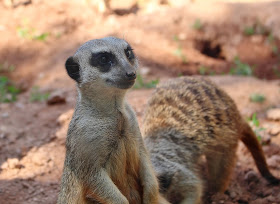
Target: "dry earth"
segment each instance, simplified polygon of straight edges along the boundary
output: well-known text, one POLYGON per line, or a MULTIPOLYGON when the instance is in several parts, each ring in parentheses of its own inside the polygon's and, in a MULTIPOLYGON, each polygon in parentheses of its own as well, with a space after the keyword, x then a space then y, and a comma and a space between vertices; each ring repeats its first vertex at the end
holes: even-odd
MULTIPOLYGON (((270 167, 274 175, 280 177, 280 82, 279 78, 280 68, 280 39, 280 2, 260 1, 217 3, 210 1, 191 1, 178 6, 174 4, 160 4, 156 1, 142 1, 138 8, 130 9, 135 1, 122 7, 112 3, 111 11, 100 13, 94 1, 67 1, 57 0, 53 1, 33 0, 31 4, 11 8, 8 1, 0 2, 1 17, 0 22, 0 68, 0 75, 8 76, 22 91, 15 103, 0 103, 0 203, 9 204, 30 204, 41 203, 52 204, 56 202, 65 153, 64 143, 67 129, 75 104, 75 85, 65 73, 64 64, 67 57, 72 54, 78 46, 87 40, 112 35, 123 37, 131 43, 141 62, 140 73, 145 80, 159 79, 161 82, 169 78, 181 75, 210 74, 212 79, 232 96, 245 119, 257 113, 261 126, 254 129, 262 136, 263 147, 270 167), (67 101, 51 105, 44 102, 30 102, 30 95, 34 86, 39 86, 42 93, 49 92, 67 101), (252 77, 226 75, 234 64, 234 56, 239 56, 241 61, 254 66, 252 77), (265 95, 264 103, 252 103, 248 98, 255 93, 265 95), (244 29, 252 26, 255 32, 249 36, 243 33, 244 29), (11 72, 5 70, 12 64, 16 69, 11 72), (42 34, 47 36, 40 40, 34 39, 42 34), (196 28, 192 27, 196 21, 196 28)), ((271 186, 258 174, 250 154, 241 143, 238 151, 238 159, 230 187, 226 193, 214 196, 209 203, 252 203, 257 204, 280 203, 280 186, 271 186)), ((140 124, 148 97, 152 93, 152 89, 130 90, 128 100, 135 110, 140 124)), ((123 0, 118 2, 127 3, 123 0)))

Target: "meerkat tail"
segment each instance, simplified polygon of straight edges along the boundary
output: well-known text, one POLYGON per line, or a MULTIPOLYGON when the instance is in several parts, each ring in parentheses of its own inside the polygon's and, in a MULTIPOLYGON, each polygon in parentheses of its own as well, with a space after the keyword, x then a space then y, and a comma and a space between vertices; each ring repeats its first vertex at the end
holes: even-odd
POLYGON ((280 184, 280 179, 277 178, 272 175, 269 170, 266 161, 261 145, 258 141, 258 140, 255 134, 251 128, 247 123, 245 123, 241 138, 241 141, 244 143, 251 153, 254 159, 256 165, 258 169, 261 174, 269 183, 274 184, 280 184))

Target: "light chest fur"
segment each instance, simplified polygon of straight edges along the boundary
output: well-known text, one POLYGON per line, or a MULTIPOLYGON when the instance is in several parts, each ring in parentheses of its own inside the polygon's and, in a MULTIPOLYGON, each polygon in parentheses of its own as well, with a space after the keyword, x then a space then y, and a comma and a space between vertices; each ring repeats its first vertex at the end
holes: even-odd
MULTIPOLYGON (((112 113, 107 116, 95 114, 93 115, 89 115, 78 108, 75 113, 69 128, 69 135, 67 141, 67 148, 69 152, 73 152, 73 154, 82 154, 84 158, 91 160, 98 166, 105 169, 109 176, 125 197, 127 197, 130 203, 141 203, 141 192, 143 192, 139 176, 139 162, 140 150, 138 141, 139 133, 138 125, 135 124, 135 116, 130 107, 127 105, 121 110, 116 108, 112 113), (90 132, 95 131, 104 136, 105 137, 98 137, 88 134, 84 131, 90 132), (89 145, 94 146, 94 149, 90 147, 89 151, 80 149, 81 147, 85 148, 89 145), (79 138, 74 137, 78 134, 79 138)), ((90 194, 95 194, 87 189, 83 190, 90 194)), ((77 168, 77 162, 74 161, 73 168, 77 168)), ((94 172, 92 172, 91 176, 94 176, 94 172)))

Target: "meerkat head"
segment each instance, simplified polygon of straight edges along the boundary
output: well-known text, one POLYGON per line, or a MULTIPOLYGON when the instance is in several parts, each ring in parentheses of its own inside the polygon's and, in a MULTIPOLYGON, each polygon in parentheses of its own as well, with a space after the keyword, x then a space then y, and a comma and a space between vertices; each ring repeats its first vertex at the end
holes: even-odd
POLYGON ((124 40, 118 38, 112 37, 108 37, 100 39, 92 40, 87 42, 80 47, 73 56, 69 57, 66 62, 65 65, 68 75, 78 83, 78 87, 81 88, 85 87, 90 88, 102 90, 115 89, 127 89, 132 87, 135 81, 136 77, 136 70, 138 67, 138 62, 136 58, 130 45, 124 40))

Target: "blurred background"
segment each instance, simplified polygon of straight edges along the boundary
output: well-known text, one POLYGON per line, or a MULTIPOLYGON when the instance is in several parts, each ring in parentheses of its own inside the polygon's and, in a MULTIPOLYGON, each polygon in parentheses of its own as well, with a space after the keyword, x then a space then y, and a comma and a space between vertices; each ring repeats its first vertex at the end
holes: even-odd
MULTIPOLYGON (((86 41, 107 36, 116 36, 127 40, 132 46, 140 62, 140 66, 137 81, 127 98, 136 112, 140 126, 146 103, 156 85, 170 78, 192 75, 205 75, 222 87, 235 101, 241 113, 253 127, 263 147, 273 174, 280 177, 280 14, 280 2, 265 0, 132 0, 51 0, 0 0, 0 7, 0 168, 0 203, 8 204, 29 203, 42 203, 51 204, 56 202, 65 154, 65 141, 66 133, 75 105, 76 95, 75 84, 67 75, 64 66, 66 59, 74 53, 78 47, 86 41)), ((238 152, 238 159, 231 184, 227 193, 214 196, 209 203, 280 203, 280 187, 269 186, 260 176, 248 151, 240 144, 238 152)))

